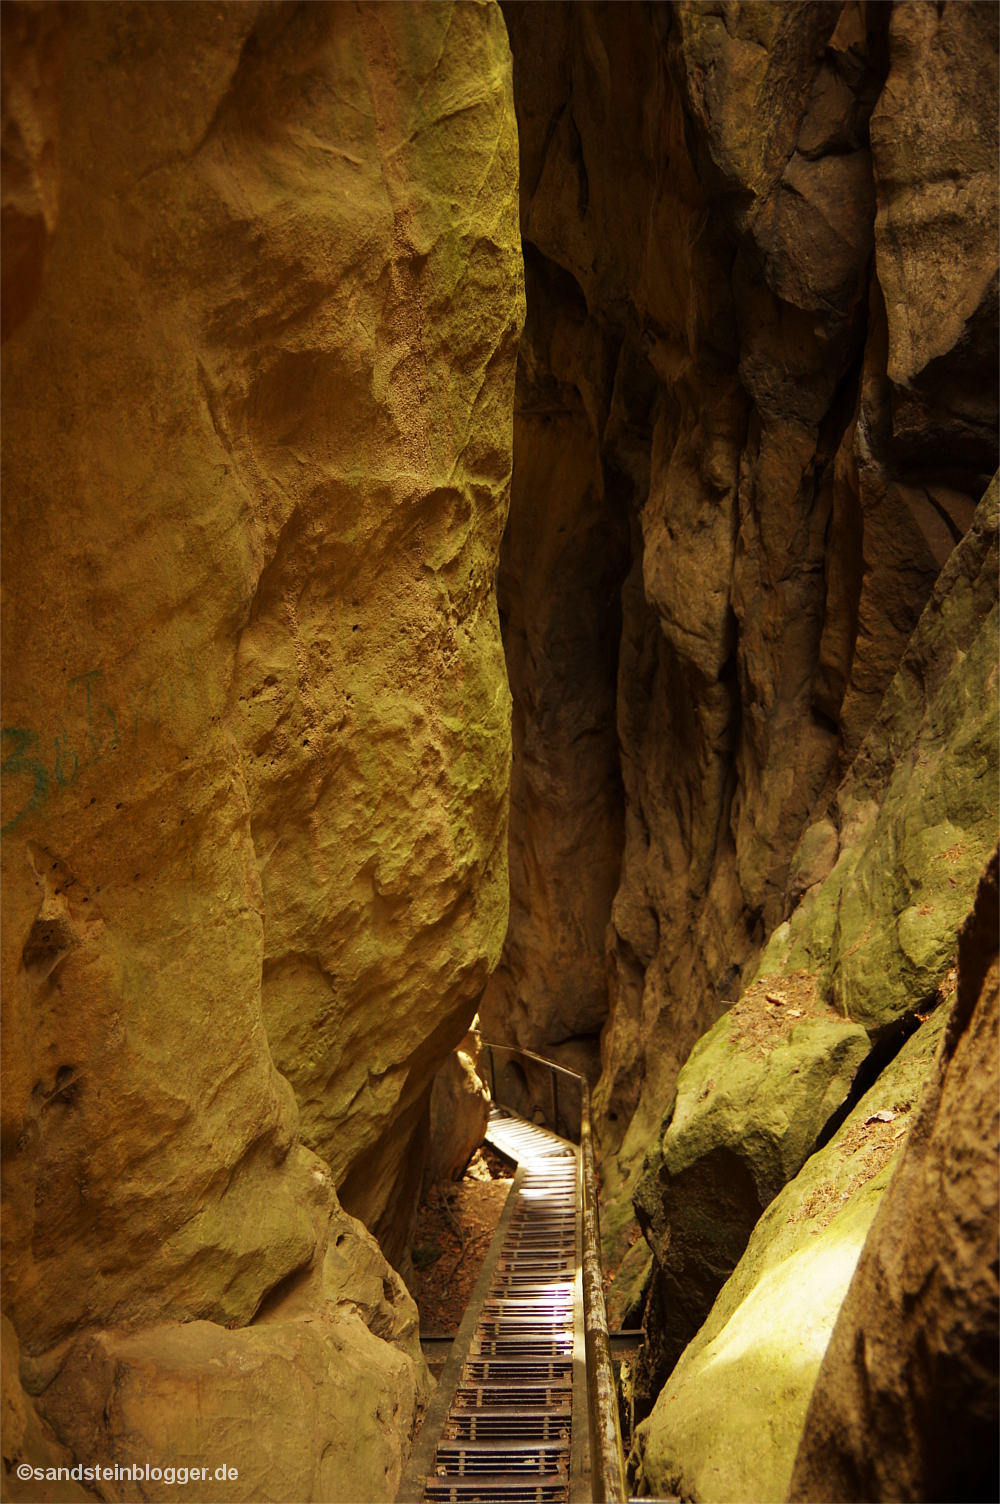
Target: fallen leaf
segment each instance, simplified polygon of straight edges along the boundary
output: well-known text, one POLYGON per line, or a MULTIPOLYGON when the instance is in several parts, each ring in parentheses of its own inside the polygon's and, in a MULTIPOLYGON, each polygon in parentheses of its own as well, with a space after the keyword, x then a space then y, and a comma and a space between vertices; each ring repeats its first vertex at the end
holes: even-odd
POLYGON ((798 1009, 788 1009, 788 1017, 798 1018, 803 1016, 802 1011, 798 1009))
POLYGON ((768 993, 765 995, 767 1002, 777 1006, 783 1005, 787 1000, 784 995, 776 993, 768 993))
POLYGON ((865 1121, 865 1127, 875 1123, 888 1123, 894 1121, 897 1115, 894 1111, 888 1110, 880 1110, 869 1116, 865 1121))

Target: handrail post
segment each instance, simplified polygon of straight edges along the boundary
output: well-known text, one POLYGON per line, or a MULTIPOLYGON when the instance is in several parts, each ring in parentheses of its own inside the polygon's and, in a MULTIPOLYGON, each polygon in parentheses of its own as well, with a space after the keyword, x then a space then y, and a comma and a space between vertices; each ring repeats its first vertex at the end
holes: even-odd
POLYGON ((553 1126, 553 1130, 557 1135, 559 1131, 558 1114, 558 1097, 557 1076, 554 1069, 550 1071, 551 1093, 551 1102, 553 1126))
POLYGON ((625 1477, 624 1458, 603 1288, 596 1175, 591 1132, 589 1089, 585 1077, 581 1077, 581 1151, 583 1175, 583 1287, 592 1487, 595 1504, 625 1504, 629 1497, 625 1477))

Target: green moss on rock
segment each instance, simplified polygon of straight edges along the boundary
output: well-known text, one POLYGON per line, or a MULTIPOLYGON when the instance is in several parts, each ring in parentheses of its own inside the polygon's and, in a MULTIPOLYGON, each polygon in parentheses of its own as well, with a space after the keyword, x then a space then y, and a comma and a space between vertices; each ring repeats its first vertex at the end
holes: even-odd
POLYGON ((700 1331, 684 1352, 648 1419, 638 1427, 629 1463, 637 1494, 702 1501, 770 1501, 785 1498, 811 1392, 844 1296, 881 1197, 892 1176, 949 1012, 943 1005, 918 1029, 825 1148, 814 1155, 765 1210, 733 1275, 725 1285, 700 1331))
POLYGON ((953 961, 957 928, 971 904, 979 872, 996 839, 998 820, 998 551, 998 481, 995 477, 977 510, 974 523, 945 566, 876 719, 835 802, 841 854, 828 878, 807 894, 789 922, 777 928, 760 962, 761 975, 805 970, 815 974, 818 991, 843 1013, 874 1032, 933 996, 953 961))
POLYGON ((657 1260, 663 1283, 663 1330, 657 1333, 663 1379, 704 1319, 723 1284, 739 1261, 760 1214, 807 1160, 824 1125, 847 1096, 857 1068, 870 1049, 866 1030, 818 1003, 809 976, 787 979, 780 990, 763 978, 697 1043, 679 1077, 676 1098, 634 1197, 636 1213, 657 1260))

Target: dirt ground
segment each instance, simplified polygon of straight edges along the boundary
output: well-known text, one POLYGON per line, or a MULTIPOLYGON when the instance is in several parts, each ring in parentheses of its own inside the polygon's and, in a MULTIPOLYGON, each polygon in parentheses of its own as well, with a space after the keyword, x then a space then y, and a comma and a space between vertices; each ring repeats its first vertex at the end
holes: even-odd
POLYGON ((474 1155, 462 1181, 433 1185, 418 1212, 412 1255, 416 1276, 421 1335, 453 1334, 458 1328, 506 1200, 514 1174, 507 1162, 486 1144, 474 1155))

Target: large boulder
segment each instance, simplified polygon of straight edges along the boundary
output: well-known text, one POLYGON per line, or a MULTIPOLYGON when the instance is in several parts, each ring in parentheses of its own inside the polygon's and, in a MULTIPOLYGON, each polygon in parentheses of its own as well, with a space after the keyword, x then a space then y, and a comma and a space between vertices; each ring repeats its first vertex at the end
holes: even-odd
POLYGON ((651 1150, 633 1199, 637 1217, 656 1258, 657 1306, 660 1316, 648 1337, 656 1345, 658 1378, 661 1384, 706 1317, 721 1288, 741 1258, 761 1214, 809 1158, 823 1128, 848 1095, 855 1073, 871 1047, 865 1030, 818 1002, 809 976, 790 978, 782 990, 763 978, 698 1042, 678 1079, 676 1099, 658 1145, 651 1150))
POLYGON ((629 1466, 639 1495, 696 1499, 703 1504, 768 1503, 785 1498, 813 1384, 871 1223, 917 1117, 916 1110, 947 1022, 948 1008, 942 1004, 919 1028, 823 1149, 813 1155, 762 1215, 743 1255, 697 1335, 677 1363, 650 1416, 637 1428, 629 1466))
POLYGON ((909 1135, 903 1160, 876 1216, 827 1349, 811 1399, 788 1495, 793 1500, 961 1499, 992 1500, 1000 1495, 997 1442, 1000 1288, 997 1269, 1000 1205, 998 1142, 1000 1135, 1000 1057, 998 853, 994 853, 980 884, 974 910, 960 935, 958 994, 943 1047, 930 1078, 919 1121, 909 1135))
MULTIPOLYGON (((364 1226, 333 1206, 325 1255, 311 1274, 268 1303, 250 1327, 231 1330, 212 1322, 162 1323, 140 1330, 124 1328, 78 1334, 55 1360, 23 1363, 25 1382, 40 1413, 78 1459, 107 1466, 155 1466, 209 1470, 197 1478, 199 1500, 233 1498, 232 1467, 236 1470, 241 1499, 393 1499, 431 1383, 420 1353, 416 1305, 364 1226), (227 1466, 225 1482, 214 1476, 218 1465, 227 1466)), ((102 1496, 155 1500, 174 1498, 177 1484, 145 1475, 124 1491, 100 1489, 102 1496)))

